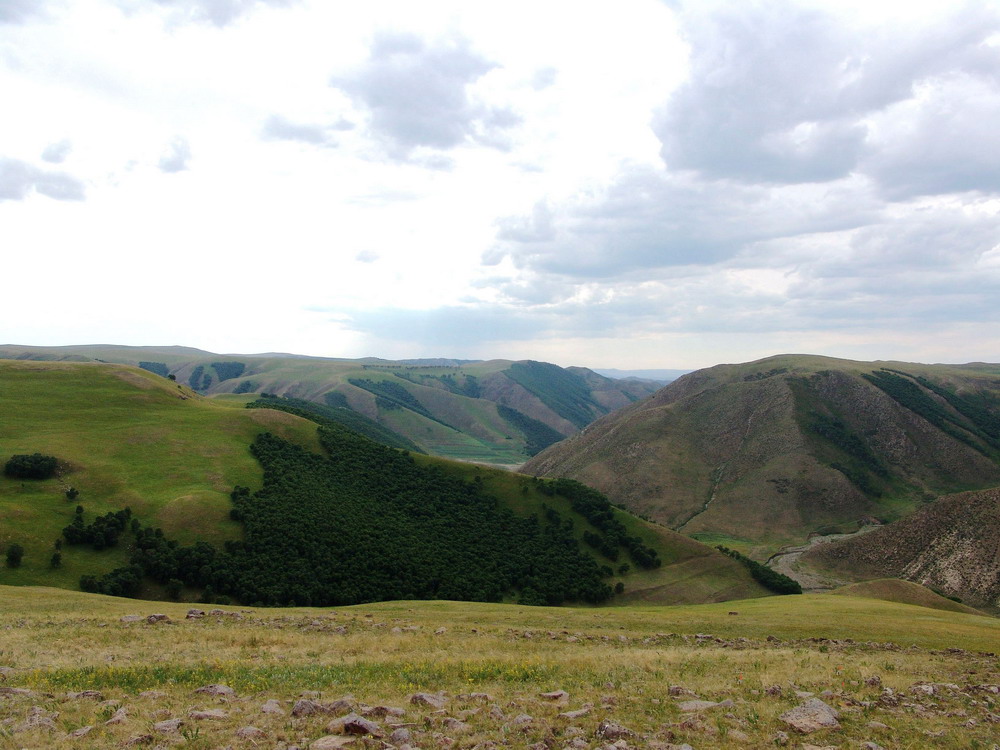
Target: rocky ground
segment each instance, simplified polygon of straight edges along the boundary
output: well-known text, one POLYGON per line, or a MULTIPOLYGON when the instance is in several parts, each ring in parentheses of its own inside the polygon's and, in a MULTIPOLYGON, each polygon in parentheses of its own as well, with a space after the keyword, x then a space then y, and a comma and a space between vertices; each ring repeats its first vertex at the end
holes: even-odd
POLYGON ((17 664, 0 668, 0 747, 7 748, 311 748, 473 748, 520 747, 546 749, 790 747, 839 748, 996 747, 1000 729, 1000 667, 996 655, 959 649, 927 649, 853 640, 722 637, 706 634, 589 630, 545 630, 505 627, 429 626, 426 621, 332 614, 312 617, 196 610, 183 620, 160 614, 99 619, 21 621, 20 627, 37 630, 36 651, 1 647, 0 656, 17 664), (113 666, 61 664, 58 654, 63 637, 75 640, 113 666), (490 658, 453 669, 414 666, 416 655, 436 650, 445 664, 452 656, 475 658, 475 642, 490 658), (201 651, 199 660, 179 666, 169 655, 201 644, 222 643, 217 653, 201 651), (211 673, 227 680, 195 685, 192 681, 211 673), (241 663, 229 659, 235 645, 247 656, 241 663), (130 641, 141 664, 127 661, 130 641), (312 676, 312 689, 294 689, 312 676), (161 643, 161 659, 147 652, 161 643), (550 665, 536 658, 550 653, 550 665))

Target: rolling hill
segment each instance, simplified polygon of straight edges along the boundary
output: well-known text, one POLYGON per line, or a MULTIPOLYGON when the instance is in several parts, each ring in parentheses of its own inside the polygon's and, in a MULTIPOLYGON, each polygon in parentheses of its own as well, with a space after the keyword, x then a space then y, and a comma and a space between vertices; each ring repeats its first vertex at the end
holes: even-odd
POLYGON ((853 531, 868 521, 891 522, 942 494, 1000 485, 1000 365, 976 364, 954 366, 883 362, 859 362, 804 355, 783 355, 745 364, 717 366, 683 376, 650 397, 603 418, 531 459, 522 470, 539 476, 570 477, 596 487, 629 510, 700 539, 740 549, 762 559, 782 545, 803 542, 809 534, 853 531))
POLYGON ((354 422, 368 421, 371 428, 392 431, 413 450, 452 458, 504 465, 518 465, 531 455, 578 430, 597 418, 653 393, 659 385, 653 381, 619 380, 605 377, 585 368, 564 368, 536 361, 511 361, 413 360, 398 362, 373 358, 350 360, 279 354, 221 355, 187 347, 140 347, 95 345, 48 347, 0 345, 0 358, 18 360, 101 362, 135 365, 191 388, 200 394, 247 401, 260 392, 310 401, 332 408, 355 411, 354 422))
MULTIPOLYGON (((241 404, 207 397, 146 370, 113 363, 0 360, 0 406, 7 417, 0 425, 0 458, 40 453, 60 459, 59 475, 43 481, 0 476, 0 548, 21 544, 25 551, 21 566, 0 568, 0 583, 76 587, 85 575, 100 583, 111 570, 126 570, 137 549, 144 550, 147 565, 138 593, 151 598, 164 597, 176 579, 183 599, 205 598, 205 585, 239 599, 241 593, 263 602, 308 601, 359 579, 391 581, 398 572, 436 570, 441 580, 432 586, 418 576, 410 583, 413 594, 455 596, 446 579, 457 569, 465 581, 492 553, 502 568, 513 549, 539 549, 539 559, 522 564, 559 571, 566 565, 603 568, 603 585, 624 584, 619 600, 658 603, 716 601, 767 594, 741 565, 709 548, 611 507, 603 499, 588 510, 559 485, 491 468, 403 452, 368 440, 333 420, 307 421, 287 399, 274 399, 276 408, 243 409, 241 404), (80 528, 92 529, 100 517, 127 508, 132 514, 117 544, 54 544, 80 515, 80 528), (629 545, 633 537, 661 563, 644 568, 629 545), (589 535, 613 542, 614 559, 583 541, 589 535), (471 518, 482 518, 478 547, 462 548, 458 540, 478 533, 471 518), (303 591, 319 580, 327 589, 303 591), (351 571, 347 579, 329 571, 351 571), (556 550, 564 562, 550 562, 556 550), (60 565, 50 562, 59 551, 60 565)), ((480 578, 459 591, 462 596, 523 596, 528 586, 544 597, 574 596, 582 573, 561 594, 514 571, 513 578, 480 578)), ((411 589, 387 591, 385 598, 410 595, 411 589)), ((362 586, 361 600, 376 596, 362 586)))

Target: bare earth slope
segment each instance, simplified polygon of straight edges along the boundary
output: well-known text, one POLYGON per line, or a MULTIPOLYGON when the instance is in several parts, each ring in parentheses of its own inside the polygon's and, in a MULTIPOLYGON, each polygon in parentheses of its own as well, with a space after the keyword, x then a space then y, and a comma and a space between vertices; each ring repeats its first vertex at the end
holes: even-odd
POLYGON ((850 572, 859 577, 895 577, 914 581, 978 605, 994 609, 1000 608, 1000 489, 962 493, 941 499, 894 523, 865 535, 816 547, 805 554, 803 562, 822 568, 850 572))
POLYGON ((1000 467, 996 460, 1000 443, 1000 365, 935 366, 887 362, 869 363, 801 355, 785 355, 740 365, 722 365, 686 375, 646 399, 594 422, 580 433, 545 450, 526 464, 523 471, 537 475, 570 477, 594 486, 632 511, 699 538, 724 538, 739 541, 759 556, 781 544, 801 543, 811 532, 853 531, 861 520, 891 521, 937 494, 1000 485, 1000 467))

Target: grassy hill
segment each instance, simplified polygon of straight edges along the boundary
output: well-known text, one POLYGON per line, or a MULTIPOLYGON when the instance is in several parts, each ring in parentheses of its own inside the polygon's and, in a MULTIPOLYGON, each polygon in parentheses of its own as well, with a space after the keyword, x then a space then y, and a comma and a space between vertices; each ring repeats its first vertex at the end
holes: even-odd
POLYGON ((421 451, 442 456, 503 465, 517 465, 542 448, 577 431, 583 425, 653 392, 658 384, 634 380, 613 380, 585 368, 563 368, 540 362, 429 360, 396 362, 374 358, 353 360, 273 354, 250 355, 216 354, 186 347, 138 347, 92 345, 57 347, 5 346, 0 346, 0 358, 20 360, 105 362, 138 366, 165 377, 170 376, 199 393, 214 396, 267 393, 311 401, 336 408, 346 408, 415 444, 421 451))
MULTIPOLYGON (((126 564, 137 539, 127 530, 118 546, 98 552, 85 546, 62 546, 62 567, 50 567, 55 541, 74 518, 76 505, 84 506, 87 520, 129 506, 144 527, 158 527, 182 545, 252 541, 243 525, 230 519, 230 493, 237 484, 256 492, 267 485, 262 453, 256 461, 250 449, 260 431, 271 432, 304 456, 315 456, 322 471, 334 471, 333 465, 321 463, 329 452, 366 456, 365 451, 383 451, 376 462, 365 459, 330 490, 307 490, 310 497, 330 491, 340 492, 339 509, 349 484, 359 499, 373 489, 388 493, 381 502, 392 502, 401 492, 379 483, 398 477, 405 468, 389 468, 397 453, 344 433, 339 442, 322 444, 315 424, 297 415, 271 409, 244 409, 240 400, 218 401, 142 369, 110 364, 26 361, 0 361, 0 404, 11 417, 0 424, 0 458, 37 452, 58 457, 63 462, 59 477, 42 481, 0 477, 0 548, 19 543, 26 549, 21 567, 0 567, 0 583, 57 585, 75 589, 82 575, 98 576, 126 564), (65 494, 71 486, 80 492, 74 500, 65 494)), ((584 556, 617 571, 607 584, 624 583, 626 600, 660 602, 716 601, 767 594, 739 565, 711 549, 618 510, 608 509, 632 536, 639 537, 657 553, 663 565, 655 569, 617 569, 631 558, 625 553, 616 563, 605 559, 590 547, 579 545, 584 556)), ((458 485, 453 489, 478 497, 499 499, 499 506, 521 518, 545 518, 547 508, 571 523, 574 539, 602 531, 572 509, 569 499, 545 491, 545 484, 523 475, 415 454, 409 460, 458 485)), ((366 523, 378 524, 378 501, 354 500, 375 511, 366 523)), ((142 595, 162 598, 164 588, 146 582, 142 595)), ((181 596, 190 599, 201 595, 200 588, 186 588, 181 596)), ((304 524, 305 533, 322 524, 304 524)), ((297 469, 293 475, 299 479, 307 476, 297 469)), ((415 484, 428 481, 416 475, 415 484)))
MULTIPOLYGON (((155 610, 141 602, 42 588, 0 586, 0 626, 5 634, 0 663, 4 676, 0 718, 10 747, 118 747, 143 736, 192 748, 309 745, 333 733, 327 726, 346 711, 386 705, 403 709, 402 717, 369 715, 387 740, 394 724, 406 724, 415 745, 471 747, 490 741, 521 747, 552 741, 559 748, 579 738, 591 747, 608 745, 613 724, 623 729, 629 748, 688 744, 699 749, 775 746, 785 731, 790 745, 857 747, 871 741, 883 747, 990 748, 995 742, 996 697, 987 686, 1000 684, 1000 668, 993 652, 1000 637, 1000 620, 852 596, 812 595, 695 606, 582 609, 440 602, 394 602, 333 609, 224 609, 197 619, 184 619, 189 605, 158 603, 155 610), (798 736, 780 717, 806 700, 795 691, 808 691, 839 712, 839 727, 798 736), (321 705, 347 697, 333 713, 291 714, 305 690, 321 705), (443 708, 409 702, 414 693, 440 693, 443 708), (171 617, 171 625, 121 620, 155 612, 171 617), (232 696, 216 697, 194 691, 218 683, 233 689, 232 696), (236 732, 252 724, 260 733, 243 740, 236 732), (563 700, 547 700, 541 693, 564 690, 563 700), (694 698, 723 705, 691 708, 694 698), (262 706, 272 699, 280 712, 263 713, 262 706), (85 690, 101 691, 97 697, 76 695, 85 690), (172 732, 157 721, 180 723, 172 732)), ((353 748, 377 741, 356 738, 353 748)))
POLYGON ((650 397, 601 419, 530 460, 523 470, 538 475, 571 477, 592 485, 632 511, 703 540, 736 548, 762 559, 782 545, 804 542, 808 534, 855 530, 866 518, 889 522, 944 493, 1000 485, 1000 365, 975 364, 956 366, 885 362, 858 362, 803 355, 784 355, 746 364, 722 365, 685 375, 650 397))

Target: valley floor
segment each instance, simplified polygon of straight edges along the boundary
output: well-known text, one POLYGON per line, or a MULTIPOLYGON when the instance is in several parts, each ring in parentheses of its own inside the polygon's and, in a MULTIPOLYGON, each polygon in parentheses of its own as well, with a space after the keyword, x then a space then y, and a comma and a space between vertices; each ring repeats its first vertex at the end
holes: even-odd
POLYGON ((1000 726, 1000 662, 992 651, 1000 642, 1000 620, 847 596, 810 595, 682 607, 539 608, 447 602, 392 602, 337 609, 254 609, 230 607, 187 620, 188 605, 123 600, 51 589, 0 587, 0 748, 149 746, 306 748, 411 746, 418 747, 654 748, 797 747, 804 743, 834 747, 951 748, 994 747, 1000 726), (789 723, 787 712, 815 698, 840 715, 833 727, 800 734, 789 723), (155 612, 169 618, 153 623, 146 618, 155 612))

